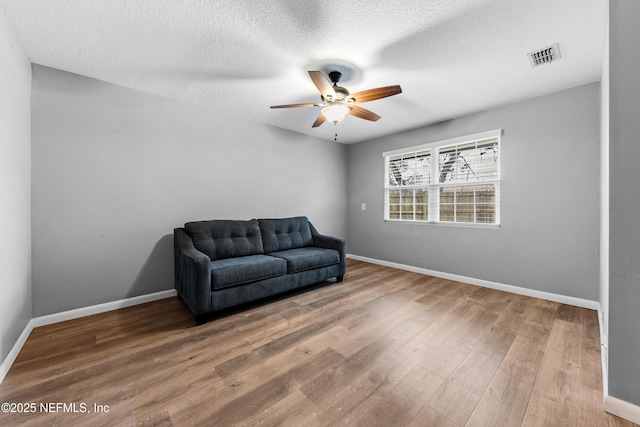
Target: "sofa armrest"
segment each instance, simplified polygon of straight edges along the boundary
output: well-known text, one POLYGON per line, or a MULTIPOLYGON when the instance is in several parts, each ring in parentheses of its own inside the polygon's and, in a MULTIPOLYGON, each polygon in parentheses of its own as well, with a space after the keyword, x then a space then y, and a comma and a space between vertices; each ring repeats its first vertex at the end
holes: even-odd
POLYGON ((175 273, 175 287, 179 295, 196 316, 210 312, 211 284, 211 260, 207 255, 199 251, 194 247, 192 239, 186 232, 184 228, 176 228, 174 231, 174 251, 175 273))
POLYGON ((310 221, 309 223, 313 240, 313 245, 319 247, 337 250, 340 256, 340 271, 338 280, 341 281, 346 271, 346 241, 343 239, 335 237, 320 234, 310 221))

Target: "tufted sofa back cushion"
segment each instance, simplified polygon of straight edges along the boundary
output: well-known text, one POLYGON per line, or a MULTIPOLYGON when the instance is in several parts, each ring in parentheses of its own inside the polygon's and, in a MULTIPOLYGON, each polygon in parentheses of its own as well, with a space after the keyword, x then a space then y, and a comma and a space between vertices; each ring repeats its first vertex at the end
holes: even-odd
POLYGON ((216 260, 244 256, 255 255, 264 253, 260 230, 258 222, 256 219, 247 221, 227 220, 218 220, 191 222, 185 224, 185 228, 187 232, 192 238, 195 248, 209 256, 211 260, 216 260))
POLYGON ((308 246, 312 246, 313 241, 310 226, 307 217, 302 216, 300 217, 278 219, 259 219, 261 233, 265 253, 281 251, 308 246))

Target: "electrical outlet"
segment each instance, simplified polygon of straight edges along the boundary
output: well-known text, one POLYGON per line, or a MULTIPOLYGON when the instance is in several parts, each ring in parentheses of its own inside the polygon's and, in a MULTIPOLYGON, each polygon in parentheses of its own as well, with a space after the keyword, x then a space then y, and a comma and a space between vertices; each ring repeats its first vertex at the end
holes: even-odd
POLYGON ((366 210, 366 203, 362 203, 361 206, 361 210, 364 211, 366 210))

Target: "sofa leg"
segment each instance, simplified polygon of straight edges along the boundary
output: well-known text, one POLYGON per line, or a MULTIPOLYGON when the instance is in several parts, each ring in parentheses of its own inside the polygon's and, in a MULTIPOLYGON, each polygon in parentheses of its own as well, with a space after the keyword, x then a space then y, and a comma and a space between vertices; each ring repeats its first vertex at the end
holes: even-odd
POLYGON ((344 276, 345 275, 340 275, 336 277, 337 283, 343 282, 344 276))

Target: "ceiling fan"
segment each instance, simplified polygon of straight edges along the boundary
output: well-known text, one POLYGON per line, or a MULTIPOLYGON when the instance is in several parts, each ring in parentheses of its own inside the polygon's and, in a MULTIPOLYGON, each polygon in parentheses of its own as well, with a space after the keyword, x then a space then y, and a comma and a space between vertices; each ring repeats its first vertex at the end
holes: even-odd
POLYGON ((292 104, 271 106, 273 108, 323 107, 320 114, 311 127, 318 127, 327 120, 336 124, 343 120, 347 114, 363 119, 375 122, 382 117, 359 106, 359 104, 391 96, 402 93, 402 89, 399 85, 389 86, 366 90, 352 94, 344 87, 338 86, 342 73, 338 71, 329 72, 329 77, 330 81, 319 71, 308 71, 310 77, 313 82, 321 94, 321 102, 313 103, 292 104))

